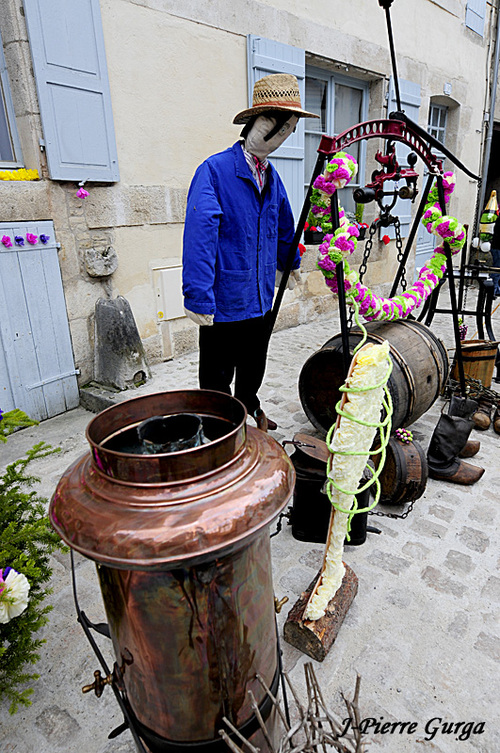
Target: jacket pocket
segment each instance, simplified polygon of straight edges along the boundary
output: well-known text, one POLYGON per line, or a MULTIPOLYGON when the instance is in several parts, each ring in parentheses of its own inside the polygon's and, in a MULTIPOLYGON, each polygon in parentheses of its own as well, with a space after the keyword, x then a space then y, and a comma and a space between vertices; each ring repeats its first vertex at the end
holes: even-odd
POLYGON ((216 306, 219 311, 226 314, 241 314, 245 313, 249 305, 251 294, 251 288, 252 270, 227 270, 219 269, 218 276, 218 282, 216 292, 216 306))

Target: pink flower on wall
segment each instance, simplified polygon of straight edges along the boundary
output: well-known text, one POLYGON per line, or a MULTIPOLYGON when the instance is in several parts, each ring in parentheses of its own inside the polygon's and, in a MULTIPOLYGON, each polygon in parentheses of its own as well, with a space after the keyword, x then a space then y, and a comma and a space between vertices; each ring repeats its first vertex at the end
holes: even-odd
POLYGON ((77 192, 77 197, 82 198, 86 198, 89 194, 89 192, 82 187, 80 187, 77 192))
POLYGON ((12 247, 12 241, 10 237, 5 235, 4 235, 1 240, 2 244, 7 248, 12 247))
POLYGON ((36 245, 38 241, 38 236, 31 233, 27 233, 26 236, 26 240, 32 245, 36 245))

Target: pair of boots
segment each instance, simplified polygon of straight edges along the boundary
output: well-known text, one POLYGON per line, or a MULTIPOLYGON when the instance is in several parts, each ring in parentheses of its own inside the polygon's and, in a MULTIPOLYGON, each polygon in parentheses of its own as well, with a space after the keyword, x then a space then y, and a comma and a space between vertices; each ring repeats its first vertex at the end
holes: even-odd
POLYGON ((462 485, 471 485, 480 479, 484 473, 484 469, 465 462, 461 459, 472 457, 479 451, 480 443, 469 439, 474 423, 471 417, 477 410, 478 404, 473 400, 452 395, 448 414, 441 414, 431 439, 427 455, 429 476, 434 479, 443 480, 462 485))

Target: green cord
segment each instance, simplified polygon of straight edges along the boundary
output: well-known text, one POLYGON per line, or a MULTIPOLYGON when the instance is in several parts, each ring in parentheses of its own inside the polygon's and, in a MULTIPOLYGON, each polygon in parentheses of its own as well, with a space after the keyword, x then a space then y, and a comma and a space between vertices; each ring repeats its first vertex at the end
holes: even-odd
MULTIPOLYGON (((389 359, 388 369, 382 380, 377 384, 370 387, 358 388, 348 387, 344 384, 339 388, 339 392, 349 392, 358 394, 376 389, 384 386, 384 397, 382 405, 386 412, 386 416, 384 420, 374 423, 364 421, 340 409, 342 399, 336 405, 336 411, 339 416, 344 417, 360 425, 377 428, 380 435, 380 448, 366 452, 332 450, 331 442, 335 427, 334 423, 326 436, 326 442, 331 454, 327 464, 327 474, 331 472, 333 458, 333 454, 349 456, 372 455, 381 454, 380 461, 376 471, 369 465, 365 466, 370 472, 371 476, 365 484, 354 491, 344 489, 327 475, 326 491, 332 506, 340 512, 348 515, 347 528, 347 540, 350 539, 351 522, 354 514, 371 511, 378 503, 381 493, 379 478, 385 464, 386 450, 390 438, 393 409, 392 399, 387 384, 389 378, 393 368, 393 360, 389 359), (357 495, 369 488, 375 483, 375 498, 372 504, 364 508, 358 508, 358 502, 357 495), (355 498, 351 509, 344 509, 340 504, 333 501, 333 489, 355 498)), ((355 349, 354 354, 365 344, 368 334, 363 324, 359 319, 359 305, 357 301, 352 299, 356 324, 362 332, 362 339, 355 349)))

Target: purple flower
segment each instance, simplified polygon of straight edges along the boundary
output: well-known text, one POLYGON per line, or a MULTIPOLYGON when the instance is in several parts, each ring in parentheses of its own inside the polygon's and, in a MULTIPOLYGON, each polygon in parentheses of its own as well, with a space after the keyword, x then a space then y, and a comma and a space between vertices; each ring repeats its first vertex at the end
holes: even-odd
POLYGON ((82 198, 86 198, 89 194, 89 192, 82 187, 80 187, 77 192, 77 197, 82 198))
POLYGON ((24 246, 24 238, 21 236, 15 236, 15 241, 16 245, 20 246, 24 246))
POLYGON ((334 278, 326 278, 325 280, 326 284, 332 291, 332 292, 336 293, 338 289, 337 286, 337 282, 336 277, 332 277, 334 278))
POLYGON ((331 181, 326 180, 324 176, 320 174, 316 179, 313 185, 315 188, 320 190, 329 195, 333 195, 336 189, 334 185, 331 181))
POLYGON ((0 422, 3 418, 3 411, 4 410, 0 409, 0 422))
POLYGON ((42 244, 47 244, 50 238, 50 236, 44 234, 40 234, 39 238, 42 244))
POLYGON ((335 248, 341 251, 346 251, 350 253, 354 252, 354 242, 349 240, 344 235, 340 235, 342 236, 337 237, 334 243, 335 248))
POLYGON ((350 180, 351 176, 349 170, 344 167, 339 167, 339 168, 335 174, 335 178, 338 179, 342 178, 348 181, 350 180))
POLYGON ((318 266, 322 269, 329 271, 335 271, 335 267, 336 267, 335 263, 331 260, 329 256, 327 255, 318 260, 318 266))
POLYGON ((328 253, 330 246, 330 242, 334 235, 330 234, 326 234, 323 239, 323 241, 320 245, 318 251, 324 255, 328 253))
POLYGON ((360 313, 364 316, 372 306, 371 296, 367 295, 360 303, 360 313))
POLYGON ((12 241, 10 237, 5 235, 4 235, 1 240, 2 244, 8 248, 13 246, 12 241))
POLYGON ((38 241, 38 236, 31 233, 27 233, 26 238, 27 241, 32 245, 36 245, 38 241))

